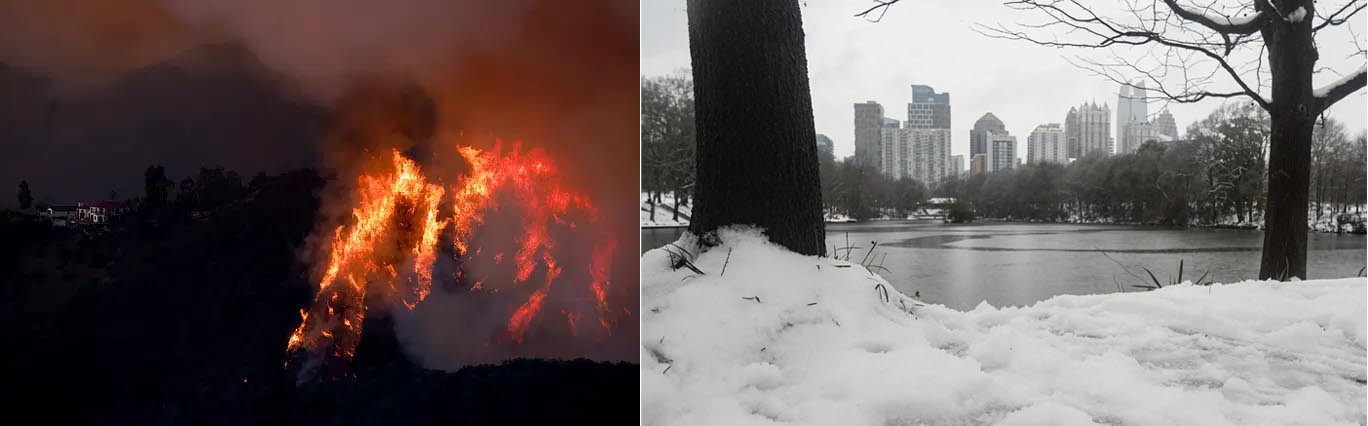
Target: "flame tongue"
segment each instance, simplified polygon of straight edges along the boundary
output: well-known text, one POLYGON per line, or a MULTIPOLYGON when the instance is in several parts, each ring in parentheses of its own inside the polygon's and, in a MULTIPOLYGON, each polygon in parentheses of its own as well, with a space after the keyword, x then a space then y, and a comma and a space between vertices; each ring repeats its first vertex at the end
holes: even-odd
MULTIPOLYGON (((289 339, 288 351, 305 350, 311 355, 350 360, 360 340, 368 296, 394 301, 411 310, 431 293, 433 270, 443 233, 449 230, 456 256, 469 256, 474 232, 484 221, 484 213, 493 206, 495 193, 509 190, 522 212, 522 234, 516 237, 517 249, 512 262, 514 284, 527 281, 540 265, 546 279, 510 314, 503 334, 506 340, 520 344, 562 270, 551 251, 555 244, 548 231, 550 222, 565 223, 564 216, 573 211, 585 212, 591 221, 598 215, 589 199, 560 187, 554 166, 538 148, 523 154, 516 142, 510 152, 501 156, 499 143, 490 152, 463 146, 457 150, 471 166, 470 173, 449 189, 427 181, 416 163, 394 150, 391 170, 358 177, 357 201, 349 224, 335 228, 332 245, 316 297, 310 309, 301 311, 302 321, 289 339), (450 199, 450 215, 444 217, 439 210, 450 199)), ((589 269, 591 280, 587 290, 592 297, 601 325, 611 332, 613 316, 606 303, 610 264, 617 242, 610 240, 594 248, 589 269)), ((576 316, 566 314, 572 334, 576 316)), ((479 290, 492 284, 478 283, 472 290, 479 290)), ((502 262, 502 253, 494 256, 496 264, 502 262)))

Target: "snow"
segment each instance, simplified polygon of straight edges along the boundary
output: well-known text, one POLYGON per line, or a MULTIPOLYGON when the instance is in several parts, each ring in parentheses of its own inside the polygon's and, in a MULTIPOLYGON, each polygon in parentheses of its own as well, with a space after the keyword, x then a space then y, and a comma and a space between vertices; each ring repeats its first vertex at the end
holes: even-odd
POLYGON ((1223 24, 1231 26, 1239 26, 1247 24, 1261 17, 1263 12, 1257 12, 1249 15, 1233 18, 1216 12, 1208 13, 1211 9, 1207 8, 1200 10, 1184 9, 1189 13, 1199 15, 1212 22, 1219 24, 1223 24))
POLYGON ((1301 22, 1305 18, 1306 14, 1306 10, 1301 6, 1300 6, 1287 16, 1287 22, 1296 23, 1301 22))
MULTIPOLYGON (((645 228, 676 227, 685 227, 689 226, 691 215, 692 202, 686 198, 680 206, 678 220, 675 219, 674 210, 674 196, 669 193, 661 194, 660 201, 653 206, 649 203, 648 193, 642 193, 640 197, 640 227, 645 228), (655 219, 651 218, 651 210, 655 209, 655 219)), ((823 216, 826 223, 833 223, 856 222, 853 218, 847 215, 830 211, 826 211, 823 216)), ((891 219, 885 215, 882 219, 891 219)))
POLYGON ((1361 66, 1359 69, 1352 73, 1347 74, 1340 79, 1328 85, 1315 89, 1313 95, 1318 98, 1323 98, 1327 96, 1330 91, 1340 86, 1347 85, 1349 81, 1357 77, 1364 75, 1368 70, 1365 66, 1361 66))
MULTIPOLYGON (((654 205, 655 215, 654 221, 651 217, 651 211, 653 207, 649 202, 649 196, 646 192, 640 195, 640 226, 644 228, 657 227, 675 227, 688 226, 691 215, 692 202, 680 205, 678 220, 675 219, 674 208, 674 195, 669 193, 662 194, 660 201, 654 205)), ((686 198, 680 201, 688 201, 686 198)))
MULTIPOLYGON (((720 231, 720 245, 692 258, 701 275, 687 268, 671 269, 671 255, 661 248, 642 255, 641 420, 646 425, 742 425, 778 423, 804 425, 1361 425, 1365 417, 1365 345, 1368 341, 1368 292, 1363 278, 1276 283, 1251 281, 1206 287, 1181 284, 1149 292, 1057 297, 1026 307, 995 308, 984 303, 968 313, 920 302, 899 292, 868 269, 850 261, 797 255, 766 242, 758 230, 734 228, 720 231)), ((697 253, 692 237, 686 233, 676 245, 697 253)))
POLYGON ((827 211, 824 214, 824 221, 827 223, 834 223, 857 222, 854 218, 844 214, 827 211))

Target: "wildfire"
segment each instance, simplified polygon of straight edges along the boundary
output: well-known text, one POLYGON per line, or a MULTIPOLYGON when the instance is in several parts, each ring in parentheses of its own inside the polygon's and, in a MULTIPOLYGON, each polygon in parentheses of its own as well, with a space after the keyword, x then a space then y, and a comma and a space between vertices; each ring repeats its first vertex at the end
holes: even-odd
MULTIPOLYGON (((503 335, 510 342, 521 343, 532 320, 536 317, 563 269, 550 250, 556 245, 548 229, 552 222, 575 227, 564 218, 572 212, 582 213, 592 221, 598 215, 591 201, 561 186, 555 166, 539 148, 523 153, 517 142, 508 153, 501 153, 501 143, 488 152, 464 145, 456 150, 472 167, 449 188, 427 181, 416 162, 394 150, 390 170, 359 176, 351 223, 336 227, 316 298, 309 309, 301 311, 302 321, 289 339, 288 350, 307 350, 310 354, 350 359, 359 344, 369 297, 396 302, 412 310, 430 294, 435 264, 444 235, 449 235, 455 256, 468 256, 480 250, 472 247, 474 233, 494 206, 496 193, 507 192, 513 196, 521 212, 521 234, 514 237, 517 248, 511 257, 512 284, 526 283, 540 266, 545 278, 509 316, 503 335)), ((613 315, 606 303, 611 259, 618 243, 610 238, 593 249, 591 262, 587 267, 591 280, 588 286, 600 324, 611 333, 613 315)), ((497 286, 491 282, 475 281, 471 292, 497 286)), ((565 314, 573 334, 577 315, 565 314)), ((494 255, 494 264, 503 264, 503 252, 494 255)))

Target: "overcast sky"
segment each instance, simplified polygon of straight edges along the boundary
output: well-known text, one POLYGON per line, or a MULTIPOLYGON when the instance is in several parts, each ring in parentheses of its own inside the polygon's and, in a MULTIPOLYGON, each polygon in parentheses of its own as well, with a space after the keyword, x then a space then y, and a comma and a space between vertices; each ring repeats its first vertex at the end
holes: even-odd
MULTIPOLYGON (((1115 111, 1117 85, 1071 65, 1066 59, 1080 56, 1105 60, 1106 52, 1047 48, 1023 42, 987 38, 969 29, 972 23, 990 24, 1039 21, 1037 16, 1009 9, 997 1, 910 0, 894 5, 880 23, 852 16, 872 4, 869 0, 806 0, 802 6, 816 132, 833 138, 838 158, 853 154, 853 103, 874 100, 883 105, 887 116, 904 121, 912 84, 924 84, 951 95, 953 141, 952 154, 968 153, 968 132, 974 121, 987 112, 993 112, 1019 140, 1018 155, 1025 157, 1024 139, 1037 124, 1062 123, 1069 107, 1091 100, 1108 104, 1115 111)), ((643 0, 641 10, 641 73, 646 76, 663 75, 690 67, 685 0, 643 0)), ((1327 33, 1320 43, 1320 66, 1328 66, 1341 73, 1349 73, 1364 65, 1362 59, 1345 58, 1353 48, 1352 37, 1341 28, 1327 33)), ((1328 115, 1339 120, 1355 135, 1365 129, 1365 95, 1363 89, 1332 106, 1328 115)), ((1220 105, 1221 99, 1191 104, 1172 104, 1168 106, 1184 136, 1186 127, 1220 105)), ((1316 76, 1316 86, 1339 79, 1338 75, 1324 72, 1316 76)), ((1362 13, 1354 21, 1353 30, 1362 38, 1365 26, 1362 13)), ((1321 2, 1320 8, 1339 7, 1341 1, 1321 2)), ((1157 113, 1163 106, 1151 103, 1150 113, 1157 113)))

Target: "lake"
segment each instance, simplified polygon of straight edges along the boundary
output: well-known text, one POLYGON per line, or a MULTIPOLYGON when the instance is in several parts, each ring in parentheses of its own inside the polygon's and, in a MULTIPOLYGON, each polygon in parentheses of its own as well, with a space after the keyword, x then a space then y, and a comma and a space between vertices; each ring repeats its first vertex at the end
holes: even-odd
MULTIPOLYGON (((966 311, 985 301, 995 306, 1024 306, 1061 294, 1092 294, 1117 292, 1119 286, 1125 291, 1143 291, 1132 286, 1151 283, 1146 267, 1163 283, 1178 274, 1179 260, 1184 261, 1183 280, 1195 280, 1205 273, 1217 282, 1233 282, 1257 277, 1263 233, 1259 231, 1216 229, 1184 229, 1147 226, 994 222, 950 224, 927 220, 827 224, 827 251, 853 245, 850 258, 857 263, 868 253, 872 240, 879 243, 870 256, 888 270, 875 271, 909 296, 919 291, 923 300, 966 311)), ((1310 233, 1308 239, 1308 274, 1310 279, 1354 277, 1365 265, 1368 248, 1364 235, 1310 233)), ((642 250, 654 249, 676 240, 685 228, 642 228, 642 250)), ((836 250, 844 258, 845 250, 836 250)))

